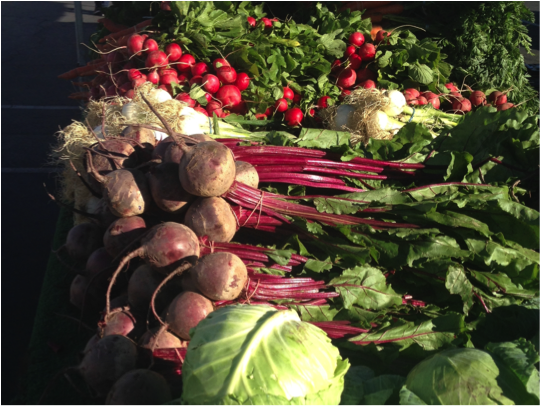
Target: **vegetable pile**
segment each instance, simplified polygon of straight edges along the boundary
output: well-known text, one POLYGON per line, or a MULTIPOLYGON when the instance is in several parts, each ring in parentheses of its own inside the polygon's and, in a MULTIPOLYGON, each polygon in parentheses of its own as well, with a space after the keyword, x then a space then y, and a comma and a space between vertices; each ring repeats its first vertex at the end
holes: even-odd
MULTIPOLYGON (((206 90, 216 98, 229 87, 220 76, 215 83, 209 75, 244 71, 255 76, 235 100, 246 103, 245 117, 238 117, 224 97, 218 107, 231 113, 196 109, 174 83, 141 83, 126 92, 88 101, 84 122, 75 122, 60 132, 53 158, 65 164, 63 196, 58 203, 74 202, 76 223, 57 256, 75 272, 69 299, 81 312, 81 322, 98 327, 84 350, 81 364, 68 370, 85 381, 81 388, 98 402, 132 404, 143 398, 146 403, 223 404, 420 404, 539 403, 539 209, 539 118, 517 108, 503 108, 505 93, 459 89, 447 81, 451 70, 436 44, 404 30, 377 37, 378 47, 366 47, 370 30, 358 12, 333 13, 318 4, 310 25, 265 20, 261 8, 248 4, 174 2, 151 22, 161 33, 156 45, 170 47, 165 56, 169 63, 177 42, 198 60, 191 69, 218 56, 223 57, 205 79, 181 90, 190 96, 206 90), (355 90, 340 81, 370 71, 381 90, 363 80, 355 90), (251 120, 275 103, 272 120, 251 120), (333 61, 345 55, 335 73, 336 84, 329 81, 333 61), (281 108, 286 124, 303 127, 290 130, 276 123, 281 108), (319 109, 312 122, 303 112, 319 109), (221 43, 226 59, 210 44, 221 43), (305 125, 321 119, 319 127, 305 125), (287 68, 290 58, 298 65, 287 68)), ((180 76, 178 68, 165 67, 163 76, 180 76)), ((203 106, 206 98, 191 97, 203 106)), ((129 32, 128 41, 141 34, 129 32)))

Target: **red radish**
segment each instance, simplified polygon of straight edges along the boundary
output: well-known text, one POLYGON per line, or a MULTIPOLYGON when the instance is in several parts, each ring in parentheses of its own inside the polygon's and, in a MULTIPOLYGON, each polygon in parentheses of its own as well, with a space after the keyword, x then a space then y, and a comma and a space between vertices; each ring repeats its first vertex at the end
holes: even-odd
POLYGON ((376 88, 376 83, 374 81, 370 80, 366 80, 366 81, 360 83, 359 85, 362 87, 366 89, 371 89, 376 88))
POLYGON ((180 84, 184 84, 188 83, 189 79, 187 75, 181 73, 177 75, 180 84))
POLYGON ((128 91, 133 89, 133 84, 132 86, 131 82, 127 82, 129 83, 125 83, 121 86, 120 86, 118 90, 119 90, 120 95, 125 95, 128 91))
POLYGON ((415 98, 415 99, 419 97, 420 96, 420 92, 416 89, 412 88, 409 88, 403 91, 403 92, 406 97, 407 97, 409 93, 410 98, 415 98))
POLYGON ((152 70, 148 75, 147 77, 148 81, 149 81, 154 84, 158 84, 160 81, 160 76, 156 70, 152 70))
POLYGON ((506 103, 507 103, 507 95, 505 94, 501 94, 496 98, 495 105, 497 106, 502 105, 506 103))
POLYGON ((299 104, 302 99, 302 96, 300 94, 296 93, 294 93, 293 102, 295 104, 299 104))
POLYGON ((457 112, 466 113, 470 111, 471 111, 471 104, 469 100, 464 98, 458 99, 458 98, 453 101, 452 106, 453 110, 457 112))
POLYGON ((178 295, 171 303, 167 311, 166 322, 173 333, 182 339, 189 340, 190 338, 189 332, 193 328, 210 313, 214 310, 212 302, 200 294, 194 292, 186 291, 178 295))
POLYGON ((495 91, 491 93, 490 94, 488 97, 489 102, 494 105, 495 105, 499 97, 503 95, 503 93, 499 91, 495 91))
POLYGON ((235 106, 229 108, 229 109, 231 112, 232 113, 240 115, 244 115, 247 114, 248 109, 246 104, 244 100, 243 102, 241 99, 240 103, 235 106))
POLYGON ((176 64, 176 67, 179 72, 184 74, 187 75, 191 75, 191 68, 195 63, 195 59, 192 55, 188 54, 183 54, 180 58, 176 64))
POLYGON ((208 112, 203 107, 199 106, 198 107, 194 107, 194 110, 199 112, 205 115, 205 116, 209 116, 208 112))
MULTIPOLYGON (((107 396, 106 404, 110 405, 147 404, 163 404, 167 403, 173 399, 171 390, 165 378, 159 373, 146 369, 136 369, 125 374, 117 381, 114 384, 107 396)), ((162 10, 164 10, 163 4, 169 2, 162 2, 162 10)))
POLYGON ((208 72, 208 67, 206 63, 204 62, 198 62, 191 66, 191 72, 193 76, 204 76, 202 75, 208 72))
POLYGON ((167 55, 170 62, 175 62, 179 60, 182 55, 182 50, 181 48, 178 44, 174 43, 170 43, 165 47, 165 51, 167 55))
POLYGON ((143 50, 147 52, 147 54, 149 54, 154 51, 156 51, 160 48, 158 48, 158 44, 156 40, 149 38, 148 38, 144 41, 143 46, 143 50))
POLYGON ((202 79, 203 84, 203 89, 212 94, 217 92, 220 87, 220 83, 218 78, 214 75, 210 74, 205 74, 202 79))
POLYGON ((133 35, 129 37, 127 44, 127 48, 130 55, 141 55, 141 52, 143 48, 143 44, 145 40, 142 36, 137 34, 133 34, 133 35))
POLYGON ((237 222, 229 204, 222 197, 207 197, 205 198, 198 198, 189 208, 185 216, 184 223, 194 231, 196 235, 200 237, 207 236, 209 241, 220 242, 230 242, 233 238, 237 230, 237 222))
POLYGON ((247 19, 248 23, 251 27, 255 27, 256 26, 256 22, 255 18, 251 17, 252 16, 248 16, 247 19))
POLYGON ((337 60, 334 61, 331 66, 331 72, 338 72, 341 68, 341 61, 337 59, 337 60))
POLYGON ((314 117, 315 113, 315 109, 311 108, 313 109, 310 109, 308 114, 309 114, 310 117, 314 117))
POLYGON ((363 68, 365 69, 360 69, 356 71, 357 79, 356 77, 356 82, 358 83, 363 82, 367 80, 371 80, 376 81, 377 77, 377 74, 369 69, 367 68, 363 68))
POLYGON ((220 68, 225 66, 229 67, 231 66, 229 62, 226 60, 222 58, 218 58, 213 61, 213 67, 215 71, 220 68))
MULTIPOLYGON (((389 37, 390 35, 389 33, 383 30, 379 30, 376 34, 375 41, 376 44, 380 44, 385 38, 385 37, 389 37)), ((387 42, 388 44, 388 41, 387 42)))
POLYGON ((263 22, 264 26, 265 29, 269 29, 272 28, 272 24, 273 25, 271 20, 267 18, 264 17, 260 20, 263 22))
POLYGON ((238 105, 241 101, 241 97, 240 90, 236 86, 232 85, 225 85, 220 88, 216 94, 215 97, 222 103, 223 107, 234 107, 238 105))
POLYGON ((353 45, 358 47, 362 46, 365 42, 365 38, 363 34, 360 32, 355 32, 351 34, 349 38, 349 43, 353 45))
POLYGON ((194 146, 186 149, 179 166, 179 175, 182 186, 187 192, 195 196, 204 197, 220 196, 229 190, 234 181, 235 175, 235 165, 232 151, 226 146, 218 142, 212 141, 200 142, 194 146))
POLYGON ((194 85, 195 84, 199 86, 200 86, 203 84, 203 80, 202 76, 193 76, 189 81, 189 85, 190 87, 194 85))
POLYGON ((224 113, 222 109, 222 103, 218 101, 214 100, 213 100, 207 104, 206 109, 207 113, 211 118, 214 112, 215 113, 217 117, 223 117, 224 113))
POLYGON ((440 101, 438 96, 432 92, 428 91, 422 94, 422 96, 424 96, 428 102, 429 103, 433 104, 432 105, 435 109, 439 109, 440 107, 440 101))
POLYGON ((261 113, 256 113, 255 116, 256 120, 266 120, 267 118, 267 116, 265 114, 261 113))
POLYGON ((145 65, 147 68, 151 68, 165 66, 168 64, 168 60, 167 56, 164 52, 157 50, 148 54, 147 59, 146 57, 145 65))
POLYGON ((159 76, 168 75, 173 75, 176 77, 178 77, 178 72, 174 69, 167 67, 169 68, 159 68, 158 71, 159 76))
POLYGON ((469 98, 470 102, 471 102, 472 106, 476 107, 485 105, 486 103, 486 98, 485 94, 481 91, 476 90, 472 92, 469 98))
POLYGON ((512 103, 505 103, 497 105, 497 109, 498 111, 502 111, 507 110, 514 107, 514 104, 512 103))
POLYGON ((134 59, 130 60, 121 68, 124 70, 136 69, 138 66, 136 65, 138 65, 134 59))
POLYGON ((337 82, 337 86, 343 89, 348 89, 352 87, 355 83, 356 79, 356 71, 350 68, 346 68, 339 74, 337 82))
POLYGON ((445 83, 445 87, 451 91, 452 92, 458 92, 458 88, 452 83, 450 82, 446 84, 445 83))
POLYGON ((224 85, 229 84, 233 84, 236 82, 237 78, 237 73, 235 69, 233 67, 229 66, 223 66, 221 67, 216 69, 216 75, 224 85))
POLYGON ((205 256, 199 260, 195 266, 190 271, 193 281, 197 289, 206 297, 212 300, 234 300, 240 295, 248 279, 248 274, 246 266, 243 262, 237 255, 227 252, 216 252, 205 256))
MULTIPOLYGON (((160 6, 160 10, 165 11, 171 11, 171 4, 170 6, 171 1, 161 1, 160 6)), ((107 403, 110 404, 112 403, 107 403)))
POLYGON ((293 108, 288 110, 285 114, 285 120, 288 126, 295 126, 300 125, 300 124, 303 119, 303 114, 301 109, 296 107, 293 108))
POLYGON ((235 84, 237 87, 241 92, 245 90, 249 87, 250 82, 250 78, 249 77, 246 73, 242 72, 237 74, 237 78, 235 82, 235 84))
POLYGON ((406 101, 409 106, 415 106, 419 104, 419 102, 417 98, 406 98, 406 101))
POLYGON ((179 93, 175 98, 175 99, 185 103, 190 107, 195 107, 196 101, 191 98, 188 93, 179 93))
POLYGON ((339 97, 339 98, 342 102, 347 96, 351 94, 351 91, 346 89, 344 89, 339 97))
POLYGON ((423 96, 419 96, 417 99, 418 105, 427 105, 428 103, 427 99, 423 96))
POLYGON ((273 109, 270 108, 272 107, 268 107, 265 112, 264 114, 268 117, 271 117, 273 114, 273 109))
POLYGON ((171 84, 173 83, 178 84, 179 82, 178 78, 176 76, 172 75, 165 75, 160 78, 160 84, 164 85, 167 87, 167 91, 171 94, 172 90, 171 84))
POLYGON ((288 87, 284 87, 283 90, 283 98, 291 100, 293 100, 294 96, 294 94, 293 90, 288 87))
POLYGON ((322 97, 318 99, 317 104, 319 108, 326 108, 329 106, 328 101, 329 99, 333 100, 329 97, 331 96, 322 96, 322 97))
POLYGON ((376 50, 374 45, 370 43, 366 43, 359 47, 358 51, 357 49, 357 54, 361 57, 363 61, 369 61, 374 59, 375 58, 376 50))
POLYGON ((350 66, 353 70, 355 70, 359 69, 362 63, 362 61, 361 57, 357 54, 354 54, 349 57, 350 66))
POLYGON ((131 83, 134 88, 141 86, 145 84, 147 80, 147 75, 144 75, 134 80, 133 79, 131 83))
POLYGON ((282 99, 278 99, 275 103, 275 110, 280 113, 281 113, 285 112, 288 108, 288 103, 286 99, 284 98, 280 98, 282 99))
POLYGON ((207 93, 206 92, 204 96, 207 102, 209 102, 213 99, 212 98, 211 94, 207 93))
POLYGON ((347 47, 344 53, 344 57, 349 57, 354 54, 355 54, 356 50, 356 47, 352 45, 351 45, 347 47))
POLYGON ((134 95, 134 91, 135 90, 131 89, 127 91, 124 96, 125 97, 129 99, 133 99, 134 95))

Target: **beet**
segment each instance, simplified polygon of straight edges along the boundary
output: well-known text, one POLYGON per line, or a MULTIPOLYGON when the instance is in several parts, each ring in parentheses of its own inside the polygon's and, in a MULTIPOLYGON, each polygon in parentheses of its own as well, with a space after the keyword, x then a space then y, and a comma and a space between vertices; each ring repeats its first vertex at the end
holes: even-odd
MULTIPOLYGON (((142 265, 135 270, 129 280, 128 287, 128 301, 131 307, 136 311, 144 312, 148 311, 151 299, 154 292, 164 278, 163 274, 157 272, 147 265, 142 265)), ((161 312, 182 289, 180 282, 172 283, 162 290, 158 296, 155 305, 158 312, 161 312)))
POLYGON ((123 251, 126 248, 133 242, 142 236, 147 229, 147 226, 144 219, 138 216, 132 216, 118 219, 109 226, 103 237, 103 242, 105 250, 113 257, 119 256, 123 251))
POLYGON ((171 137, 167 137, 161 141, 157 144, 152 152, 151 159, 155 160, 159 159, 163 161, 165 156, 166 151, 170 144, 174 144, 175 142, 173 138, 171 137))
POLYGON ((168 213, 177 213, 185 211, 188 207, 188 204, 196 198, 184 190, 180 182, 178 174, 179 172, 179 165, 175 163, 163 163, 151 169, 148 177, 148 181, 152 197, 157 206, 162 210, 168 213))
POLYGON ((236 172, 235 179, 237 181, 245 184, 256 189, 258 188, 259 180, 258 173, 254 166, 247 162, 241 161, 236 161, 235 164, 236 168, 236 172))
POLYGON ((182 158, 184 154, 184 151, 181 146, 175 143, 170 143, 172 144, 169 144, 165 151, 164 156, 163 162, 167 163, 171 163, 180 164, 182 158))
POLYGON ((82 309, 86 291, 89 281, 86 277, 81 275, 77 275, 72 282, 70 286, 70 303, 79 309, 82 309))
POLYGON ((191 205, 186 214, 184 223, 194 231, 197 236, 202 237, 207 235, 210 241, 221 242, 230 242, 235 234, 237 229, 237 221, 233 213, 229 204, 223 199, 219 197, 211 197, 209 198, 199 198, 191 205))
POLYGON ((66 243, 57 250, 58 253, 61 249, 65 249, 70 257, 77 261, 86 261, 92 253, 103 245, 102 239, 103 233, 103 229, 98 225, 91 223, 82 223, 71 228, 66 239, 66 243))
POLYGON ((114 384, 107 396, 106 404, 113 405, 146 405, 163 404, 172 400, 172 396, 171 391, 165 378, 156 372, 146 369, 136 369, 125 374, 114 384))
POLYGON ((94 251, 89 257, 86 263, 85 270, 81 274, 86 277, 90 278, 102 271, 108 268, 112 268, 113 264, 114 257, 107 252, 106 248, 102 247, 94 251))
POLYGON ((141 156, 141 161, 145 161, 149 159, 151 155, 153 150, 157 144, 157 141, 153 130, 136 126, 128 126, 122 131, 121 136, 131 139, 140 144, 139 148, 136 148, 141 156))
POLYGON ((235 163, 231 150, 223 144, 212 141, 201 142, 192 147, 187 147, 183 156, 180 162, 179 173, 180 180, 182 185, 186 191, 196 196, 206 197, 219 196, 226 192, 231 186, 235 177, 235 163))
POLYGON ((102 332, 103 337, 113 335, 118 335, 127 336, 134 330, 136 323, 136 319, 127 309, 123 308, 114 308, 107 318, 106 322, 103 322, 103 334, 102 332))
POLYGON ((217 252, 205 256, 198 261, 191 271, 192 277, 196 286, 200 292, 208 298, 214 300, 234 300, 240 295, 248 279, 247 269, 244 263, 237 255, 226 252, 217 252))
POLYGON ((182 260, 187 257, 199 257, 200 251, 199 243, 196 235, 187 227, 181 224, 172 222, 165 222, 152 227, 146 235, 141 239, 141 246, 124 257, 111 278, 106 296, 106 315, 110 310, 110 302, 109 304, 110 293, 115 281, 122 269, 128 262, 134 258, 139 257, 143 258, 147 264, 160 273, 167 274, 173 271, 180 265, 182 260))
POLYGON ((122 376, 136 367, 137 353, 136 345, 129 339, 120 335, 109 335, 98 340, 88 351, 85 355, 78 369, 88 386, 95 392, 98 397, 105 397, 116 381, 122 376))
POLYGON ((142 172, 132 169, 118 169, 104 176, 99 175, 94 171, 94 175, 98 181, 102 184, 102 189, 103 195, 107 202, 111 212, 119 217, 129 217, 138 215, 143 213, 151 200, 146 179, 142 172))
POLYGON ((139 341, 139 346, 147 349, 152 350, 168 348, 186 348, 188 345, 188 341, 184 341, 180 339, 174 335, 162 329, 156 328, 155 329, 149 330, 143 335, 139 341))
POLYGON ((212 302, 200 294, 193 292, 183 292, 176 296, 169 306, 166 318, 166 322, 170 330, 179 337, 186 340, 190 339, 189 331, 193 328, 210 313, 214 310, 212 302))

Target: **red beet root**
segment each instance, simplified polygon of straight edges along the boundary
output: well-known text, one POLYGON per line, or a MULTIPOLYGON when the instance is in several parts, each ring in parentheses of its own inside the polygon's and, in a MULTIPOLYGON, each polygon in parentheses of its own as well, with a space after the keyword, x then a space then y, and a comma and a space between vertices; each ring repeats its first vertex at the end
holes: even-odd
POLYGON ((237 222, 229 204, 223 199, 219 197, 211 197, 207 198, 199 198, 192 204, 186 213, 184 223, 194 231, 196 235, 200 237, 207 236, 210 241, 219 242, 230 242, 236 233, 237 227, 237 222))
POLYGON ((168 309, 166 320, 170 330, 182 339, 190 340, 189 330, 193 328, 210 313, 214 310, 212 302, 200 294, 193 292, 183 292, 176 297, 170 305, 168 309))

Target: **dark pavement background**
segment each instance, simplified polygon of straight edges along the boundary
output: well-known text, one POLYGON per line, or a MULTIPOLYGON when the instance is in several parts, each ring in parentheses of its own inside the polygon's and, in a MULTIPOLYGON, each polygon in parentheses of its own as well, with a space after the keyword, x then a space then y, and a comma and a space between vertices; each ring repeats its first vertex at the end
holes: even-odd
MULTIPOLYGON (((2 168, 2 289, 2 325, 4 329, 2 345, 2 404, 7 404, 18 392, 20 376, 24 373, 26 354, 42 283, 50 251, 59 209, 45 194, 42 184, 46 183, 50 191, 55 192, 56 175, 53 168, 46 166, 47 158, 56 131, 81 117, 80 104, 67 98, 68 94, 78 90, 68 81, 57 79, 58 75, 77 66, 73 2, 1 2, 2 39, 2 168)), ((525 2, 536 14, 536 24, 529 27, 534 43, 535 56, 527 56, 526 64, 537 65, 537 83, 539 83, 539 2, 525 2)), ((93 16, 94 2, 82 2, 85 43, 96 28, 96 22, 99 17, 93 16)))
MULTIPOLYGON (((72 121, 81 119, 81 111, 78 103, 66 97, 77 89, 68 81, 57 79, 58 75, 77 66, 74 2, 1 2, 2 42, 1 52, 2 58, 2 135, 2 186, 2 327, 2 404, 8 404, 18 391, 20 376, 25 372, 26 352, 30 338, 41 287, 50 251, 59 209, 45 194, 42 183, 46 183, 50 191, 56 191, 56 169, 46 165, 50 146, 54 141, 54 133, 72 121)), ((85 43, 96 29, 98 17, 93 16, 94 2, 82 2, 85 43)))

